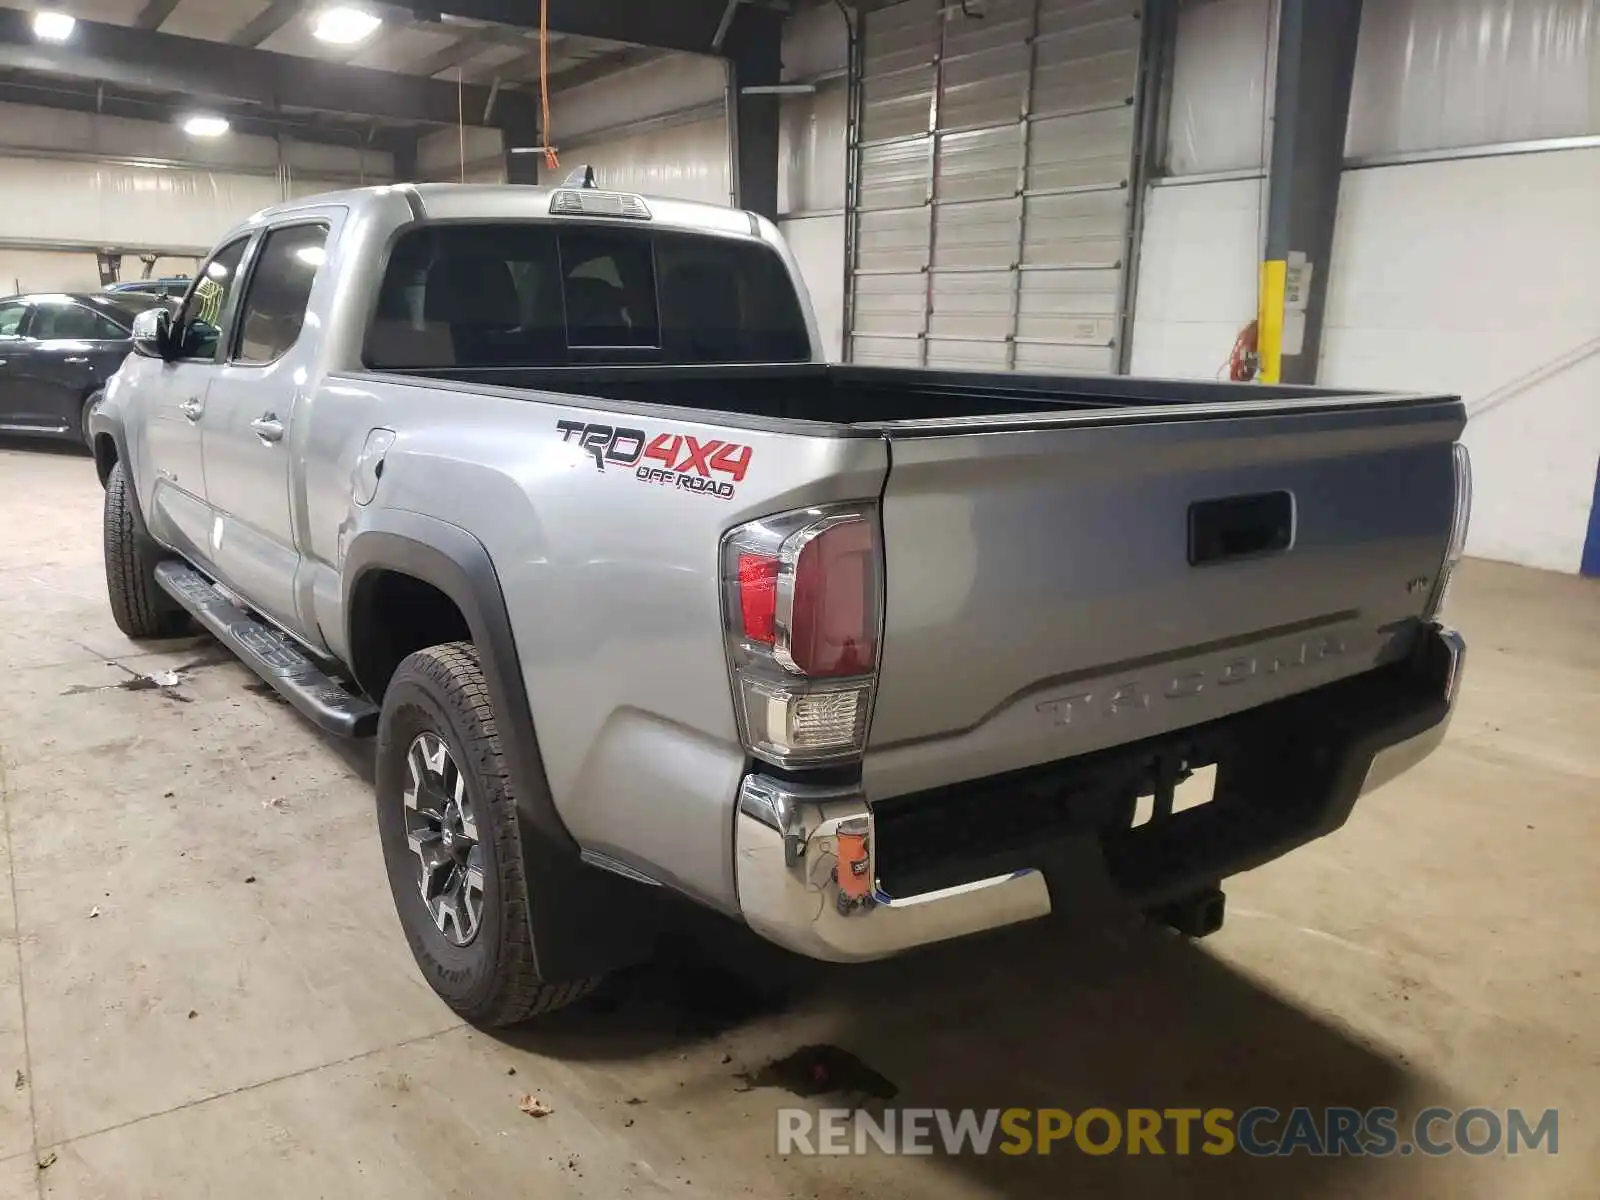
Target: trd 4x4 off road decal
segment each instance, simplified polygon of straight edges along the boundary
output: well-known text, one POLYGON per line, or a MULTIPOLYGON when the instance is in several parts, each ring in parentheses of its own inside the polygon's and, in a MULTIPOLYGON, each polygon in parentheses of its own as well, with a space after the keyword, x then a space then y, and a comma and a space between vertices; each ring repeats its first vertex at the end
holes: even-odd
POLYGON ((637 480, 730 500, 735 494, 734 484, 744 479, 752 458, 751 446, 676 434, 660 434, 652 437, 644 430, 562 420, 556 423, 565 443, 576 443, 592 457, 598 470, 604 472, 609 467, 631 468, 637 480))

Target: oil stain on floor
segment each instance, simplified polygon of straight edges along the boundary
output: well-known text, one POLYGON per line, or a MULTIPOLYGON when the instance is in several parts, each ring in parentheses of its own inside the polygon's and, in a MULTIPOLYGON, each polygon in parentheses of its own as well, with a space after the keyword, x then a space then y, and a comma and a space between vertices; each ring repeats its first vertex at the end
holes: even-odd
POLYGON ((845 1049, 827 1044, 804 1046, 756 1071, 740 1075, 746 1090, 761 1088, 781 1088, 803 1098, 833 1095, 859 1096, 884 1101, 892 1100, 899 1092, 898 1086, 845 1049))

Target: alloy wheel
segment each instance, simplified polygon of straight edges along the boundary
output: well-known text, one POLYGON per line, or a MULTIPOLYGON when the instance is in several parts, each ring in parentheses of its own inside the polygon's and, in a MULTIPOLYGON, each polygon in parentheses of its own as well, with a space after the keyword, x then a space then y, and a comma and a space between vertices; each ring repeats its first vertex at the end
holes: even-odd
POLYGON ((419 892, 437 927, 452 945, 464 948, 475 939, 481 924, 484 900, 484 870, 478 823, 467 790, 465 778, 442 737, 427 731, 414 738, 407 752, 408 781, 404 794, 407 841, 419 862, 419 892))

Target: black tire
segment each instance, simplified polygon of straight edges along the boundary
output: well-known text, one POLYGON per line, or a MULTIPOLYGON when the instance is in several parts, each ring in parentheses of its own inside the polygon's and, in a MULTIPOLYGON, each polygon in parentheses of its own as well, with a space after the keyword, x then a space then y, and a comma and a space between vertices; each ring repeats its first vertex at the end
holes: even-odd
POLYGON ((92 449, 93 445, 93 438, 90 428, 90 418, 96 406, 104 396, 104 389, 95 391, 86 398, 81 412, 80 425, 80 431, 82 439, 85 445, 92 449))
POLYGON ((528 917, 528 887, 520 846, 515 787, 502 751, 494 713, 475 645, 456 641, 415 652, 402 661, 385 692, 379 727, 376 773, 377 818, 391 891, 405 936, 427 982, 451 1008, 469 1022, 484 1027, 504 1026, 563 1007, 592 991, 599 978, 546 982, 537 973, 528 917), (416 738, 429 733, 442 740, 463 778, 483 854, 483 905, 476 933, 464 947, 453 943, 436 923, 419 890, 420 861, 408 844, 405 795, 410 775, 406 759, 416 738))
POLYGON ((144 528, 131 484, 120 461, 113 465, 106 482, 103 516, 103 551, 109 601, 115 623, 124 634, 135 639, 169 638, 181 635, 187 629, 187 614, 155 582, 154 571, 164 554, 144 528))

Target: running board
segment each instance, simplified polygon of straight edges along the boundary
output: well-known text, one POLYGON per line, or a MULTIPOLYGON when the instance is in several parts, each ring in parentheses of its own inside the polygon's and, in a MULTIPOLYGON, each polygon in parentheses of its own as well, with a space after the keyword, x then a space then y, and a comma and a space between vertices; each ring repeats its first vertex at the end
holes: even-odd
POLYGON ((366 699, 352 694, 318 667, 286 634, 257 620, 231 602, 197 572, 180 561, 168 560, 156 566, 155 581, 202 625, 303 715, 327 732, 346 737, 368 738, 376 733, 379 709, 366 699))

